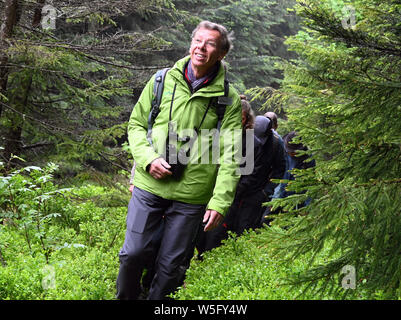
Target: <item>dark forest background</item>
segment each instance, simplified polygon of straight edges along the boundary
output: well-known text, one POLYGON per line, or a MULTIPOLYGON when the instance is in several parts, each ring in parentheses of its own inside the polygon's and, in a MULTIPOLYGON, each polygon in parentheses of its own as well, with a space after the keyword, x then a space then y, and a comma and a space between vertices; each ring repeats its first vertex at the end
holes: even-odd
MULTIPOLYGON (((276 68, 275 63, 281 59, 288 59, 295 55, 288 52, 284 43, 285 36, 295 34, 298 28, 296 15, 286 11, 294 2, 243 1, 114 1, 112 5, 106 2, 98 1, 88 3, 53 1, 51 7, 43 1, 36 3, 16 1, 16 8, 12 7, 12 1, 3 2, 2 25, 8 26, 2 36, 3 45, 7 48, 1 61, 2 78, 1 131, 2 158, 5 163, 9 163, 12 155, 20 157, 29 163, 55 162, 66 175, 74 175, 92 168, 104 172, 129 168, 127 161, 130 157, 122 148, 127 140, 125 129, 130 113, 146 82, 160 67, 171 66, 188 52, 192 31, 200 20, 207 19, 224 24, 235 36, 234 50, 230 53, 226 60, 230 68, 230 81, 242 94, 249 88, 270 86, 278 89, 283 73, 276 68), (57 15, 54 29, 43 27, 53 14, 57 15)), ((254 102, 255 110, 261 105, 254 102)), ((11 162, 18 163, 16 157, 11 162)))

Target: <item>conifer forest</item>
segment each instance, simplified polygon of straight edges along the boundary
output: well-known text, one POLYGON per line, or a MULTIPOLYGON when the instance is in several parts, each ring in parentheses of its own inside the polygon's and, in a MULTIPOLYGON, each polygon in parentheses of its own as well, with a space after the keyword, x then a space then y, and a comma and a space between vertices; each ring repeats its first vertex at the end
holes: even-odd
POLYGON ((199 260, 195 252, 185 276, 185 282, 169 298, 182 300, 399 300, 401 294, 401 0, 185 0, 94 0, 90 1, 28 0, 1 0, 0 5, 0 300, 116 300, 116 280, 119 269, 119 252, 124 241, 128 203, 131 197, 129 184, 133 159, 128 142, 127 127, 132 110, 146 84, 158 69, 173 66, 176 61, 188 55, 192 31, 201 20, 208 20, 224 25, 234 35, 233 48, 225 58, 230 84, 249 100, 256 116, 272 110, 278 117, 278 133, 282 136, 295 130, 308 150, 302 152, 316 163, 312 167, 293 170, 294 179, 285 186, 293 195, 264 203, 275 213, 268 224, 238 236, 233 234, 219 247, 207 252, 199 260), (307 198, 310 204, 300 206, 307 198))

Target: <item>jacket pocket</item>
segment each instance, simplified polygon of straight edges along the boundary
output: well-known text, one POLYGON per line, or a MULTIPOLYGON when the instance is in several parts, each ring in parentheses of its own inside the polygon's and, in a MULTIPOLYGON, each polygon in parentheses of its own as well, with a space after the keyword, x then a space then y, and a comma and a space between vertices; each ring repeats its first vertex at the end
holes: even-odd
POLYGON ((127 225, 127 229, 137 233, 143 233, 150 213, 145 210, 140 210, 140 208, 134 206, 133 204, 133 200, 131 197, 128 207, 127 222, 126 220, 127 225))

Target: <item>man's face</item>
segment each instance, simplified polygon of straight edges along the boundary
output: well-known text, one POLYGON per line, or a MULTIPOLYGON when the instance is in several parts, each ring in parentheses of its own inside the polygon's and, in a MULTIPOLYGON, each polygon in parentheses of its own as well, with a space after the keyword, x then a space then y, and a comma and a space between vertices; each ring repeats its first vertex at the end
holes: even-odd
POLYGON ((220 50, 221 45, 220 40, 221 35, 218 31, 201 28, 197 31, 192 40, 190 49, 189 51, 193 67, 198 70, 202 71, 206 71, 210 68, 218 61, 222 60, 226 54, 220 50))

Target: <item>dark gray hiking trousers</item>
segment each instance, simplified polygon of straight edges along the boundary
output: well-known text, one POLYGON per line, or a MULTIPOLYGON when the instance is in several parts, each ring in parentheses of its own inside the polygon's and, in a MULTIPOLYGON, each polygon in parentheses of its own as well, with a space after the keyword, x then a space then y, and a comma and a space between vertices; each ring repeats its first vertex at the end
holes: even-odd
POLYGON ((190 250, 194 248, 193 243, 199 230, 203 216, 205 212, 206 205, 195 205, 164 199, 146 191, 135 187, 129 204, 126 223, 127 227, 124 244, 119 254, 120 266, 117 282, 117 299, 137 299, 141 291, 140 280, 145 266, 154 262, 148 260, 155 256, 156 251, 158 250, 155 266, 155 274, 149 292, 148 299, 157 300, 162 300, 179 286, 183 275, 183 267, 188 265, 187 258, 191 256, 190 250), (165 227, 159 228, 162 221, 165 227), (161 235, 161 240, 155 241, 161 235), (162 231, 162 234, 155 234, 162 231))

